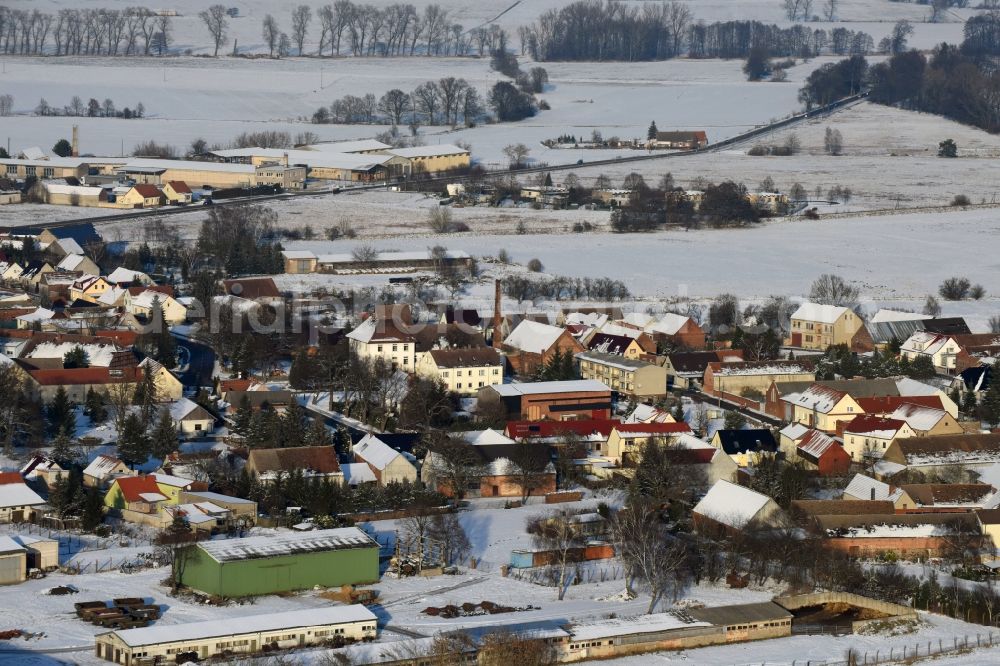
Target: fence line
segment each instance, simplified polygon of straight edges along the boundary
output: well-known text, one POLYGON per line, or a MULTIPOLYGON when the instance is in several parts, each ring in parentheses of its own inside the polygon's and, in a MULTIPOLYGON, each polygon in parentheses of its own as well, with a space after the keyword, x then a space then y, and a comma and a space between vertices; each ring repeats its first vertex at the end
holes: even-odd
POLYGON ((794 660, 790 662, 758 662, 745 664, 741 666, 874 666, 894 664, 908 664, 947 655, 965 654, 979 648, 988 648, 1000 645, 1000 635, 987 634, 956 636, 949 640, 941 639, 915 643, 911 646, 891 647, 887 651, 883 649, 863 651, 849 647, 850 654, 847 658, 839 660, 814 659, 810 660, 794 660))

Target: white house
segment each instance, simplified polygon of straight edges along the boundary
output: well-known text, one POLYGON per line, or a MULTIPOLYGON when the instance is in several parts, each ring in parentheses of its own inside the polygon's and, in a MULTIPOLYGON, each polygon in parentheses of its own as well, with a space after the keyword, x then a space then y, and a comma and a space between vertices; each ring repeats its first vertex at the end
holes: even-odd
POLYGON ((394 482, 407 482, 414 483, 417 479, 417 469, 404 454, 390 447, 370 432, 353 446, 352 452, 356 461, 367 464, 380 485, 384 485, 394 482))

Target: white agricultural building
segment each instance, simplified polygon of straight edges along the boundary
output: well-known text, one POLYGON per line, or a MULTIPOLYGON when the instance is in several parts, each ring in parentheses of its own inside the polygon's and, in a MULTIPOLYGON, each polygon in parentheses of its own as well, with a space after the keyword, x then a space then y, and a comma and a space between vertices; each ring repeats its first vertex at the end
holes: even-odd
POLYGON ((342 641, 349 642, 375 639, 377 634, 377 617, 361 604, 347 606, 335 606, 172 625, 158 624, 150 627, 111 631, 96 636, 95 655, 112 662, 129 665, 148 660, 179 660, 179 656, 191 656, 200 661, 223 653, 252 654, 262 651, 266 647, 288 648, 342 641))

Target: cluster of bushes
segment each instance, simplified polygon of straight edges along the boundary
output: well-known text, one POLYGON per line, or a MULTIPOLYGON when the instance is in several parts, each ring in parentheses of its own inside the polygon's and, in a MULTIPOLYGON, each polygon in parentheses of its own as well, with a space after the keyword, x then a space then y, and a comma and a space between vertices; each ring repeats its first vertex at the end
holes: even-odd
POLYGON ((753 156, 791 156, 797 154, 801 151, 801 142, 795 134, 789 134, 783 144, 764 145, 766 144, 756 144, 747 151, 747 154, 753 156))
POLYGON ((545 279, 516 276, 509 276, 502 281, 502 287, 505 295, 518 300, 530 300, 541 298, 552 300, 581 300, 586 299, 602 301, 622 300, 631 297, 628 288, 620 281, 607 278, 578 278, 556 277, 545 279))

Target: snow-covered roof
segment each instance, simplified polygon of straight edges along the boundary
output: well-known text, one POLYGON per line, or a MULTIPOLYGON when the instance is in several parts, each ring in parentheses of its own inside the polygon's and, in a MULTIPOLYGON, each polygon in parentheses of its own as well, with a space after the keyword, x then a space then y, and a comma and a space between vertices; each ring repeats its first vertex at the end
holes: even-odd
POLYGON ((400 456, 400 453, 383 442, 374 435, 370 433, 367 434, 353 446, 352 451, 357 455, 377 469, 383 470, 395 459, 400 456))
POLYGON ((495 385, 490 387, 502 396, 514 396, 553 393, 588 392, 607 392, 611 389, 602 382, 595 380, 566 380, 564 381, 553 381, 518 383, 495 385))
POLYGON ((84 250, 76 240, 67 236, 66 238, 60 238, 53 242, 53 244, 58 246, 67 254, 77 254, 81 255, 84 254, 84 250))
POLYGON ((468 443, 477 446, 514 444, 515 440, 507 437, 500 432, 492 429, 486 429, 477 431, 470 431, 463 433, 462 438, 468 443))
POLYGON ((644 329, 655 321, 654 316, 641 312, 632 312, 625 314, 621 321, 624 323, 644 329))
POLYGON ((181 398, 169 404, 169 409, 170 417, 175 421, 179 421, 183 419, 192 412, 201 406, 186 397, 181 397, 181 398))
POLYGON ((813 430, 798 444, 797 449, 800 454, 804 454, 810 457, 818 459, 832 447, 841 445, 832 437, 819 431, 813 430))
POLYGON ((791 319, 795 319, 814 322, 818 322, 826 324, 833 324, 849 310, 845 307, 806 302, 801 304, 791 316, 791 319))
POLYGON ((162 306, 172 298, 168 295, 151 289, 144 291, 130 300, 133 307, 148 308, 152 308, 155 300, 162 306))
POLYGON ((918 313, 909 312, 886 309, 880 309, 877 313, 870 318, 870 323, 880 323, 906 321, 916 321, 932 319, 932 316, 918 313))
POLYGON ((196 503, 186 503, 168 507, 164 507, 164 510, 174 516, 179 514, 185 518, 190 524, 200 524, 214 522, 219 518, 228 515, 230 511, 211 502, 198 502, 196 503))
POLYGON ((379 151, 391 148, 392 146, 377 140, 371 139, 360 139, 362 140, 327 142, 323 142, 306 145, 301 147, 302 150, 334 152, 343 153, 353 153, 367 151, 379 151))
POLYGON ((149 280, 145 273, 121 267, 116 267, 106 278, 107 282, 115 284, 149 280))
POLYGON ((904 421, 912 428, 917 431, 928 431, 934 428, 934 426, 947 416, 947 412, 943 410, 926 407, 910 403, 899 406, 890 416, 890 418, 904 421))
MULTIPOLYGON (((248 165, 198 161, 140 158, 127 159, 121 171, 136 171, 148 169, 159 170, 178 169, 182 170, 242 173, 251 174, 255 173, 255 167, 248 165)), ((105 163, 102 158, 101 163, 105 163)))
POLYGON ((167 500, 168 498, 164 495, 160 493, 143 492, 139 493, 139 497, 148 502, 158 502, 167 500))
POLYGON ((811 411, 823 414, 829 413, 847 393, 821 384, 813 384, 804 391, 783 396, 782 400, 811 411))
POLYGON ((608 317, 607 313, 593 312, 586 313, 582 312, 573 312, 566 314, 565 319, 566 325, 580 325, 592 327, 601 327, 608 321, 608 317))
POLYGON ((193 483, 193 480, 171 475, 156 473, 151 475, 154 478, 156 483, 179 488, 185 488, 193 483))
POLYGON ((186 491, 187 495, 215 503, 244 504, 252 504, 255 503, 251 500, 225 495, 209 491, 186 491))
POLYGON ((941 334, 924 331, 915 331, 907 340, 903 342, 900 348, 901 352, 917 353, 931 355, 938 353, 951 339, 948 335, 941 334))
POLYGON ((32 312, 17 317, 16 320, 28 323, 46 321, 55 316, 55 312, 49 309, 43 307, 39 307, 32 312))
POLYGON ((103 343, 92 343, 82 344, 75 342, 69 341, 60 343, 52 342, 39 343, 26 357, 32 359, 55 359, 62 360, 66 354, 79 347, 86 353, 89 366, 94 367, 109 367, 112 361, 115 352, 124 350, 113 342, 103 343))
POLYGON ((112 287, 108 289, 97 298, 98 303, 105 305, 114 305, 129 293, 126 288, 112 287))
MULTIPOLYGON (((111 631, 131 648, 168 642, 192 641, 220 637, 236 636, 248 633, 265 632, 311 626, 359 622, 377 622, 376 616, 362 604, 344 606, 326 606, 307 609, 170 625, 159 623, 148 627, 111 631)), ((217 541, 200 544, 203 548, 217 541)))
POLYGON ((344 481, 350 485, 358 485, 364 483, 373 483, 377 481, 374 473, 367 463, 348 463, 341 464, 340 468, 343 475, 344 481))
POLYGON ((660 319, 648 327, 648 330, 666 335, 674 335, 689 321, 689 317, 673 313, 665 313, 660 319))
POLYGON ((23 545, 14 540, 11 536, 4 535, 0 535, 0 553, 26 552, 26 550, 23 545))
POLYGON ((741 528, 756 517, 771 499, 767 496, 742 486, 723 480, 718 480, 693 509, 694 512, 730 527, 741 528))
POLYGON ((20 153, 24 159, 31 160, 47 160, 48 156, 43 149, 37 146, 33 146, 21 150, 20 153))
POLYGON ((118 465, 124 464, 119 459, 106 455, 98 455, 84 470, 85 475, 100 479, 105 478, 113 472, 118 465))
POLYGON ((77 269, 87 258, 81 254, 70 254, 65 257, 57 264, 56 268, 60 270, 73 271, 77 269))
POLYGON ((304 552, 312 552, 365 547, 377 547, 377 543, 363 531, 356 527, 312 531, 307 533, 284 533, 273 536, 258 536, 239 539, 214 540, 200 543, 199 546, 213 559, 219 562, 233 561, 281 556, 304 552))
POLYGON ((904 492, 898 488, 893 488, 887 484, 862 474, 858 473, 853 478, 843 492, 845 498, 855 498, 861 500, 886 500, 894 502, 898 500, 904 492))
POLYGON ((874 473, 880 476, 886 477, 886 476, 890 477, 901 472, 906 469, 906 465, 884 460, 880 460, 874 464, 873 469, 874 473))
POLYGON ((504 345, 521 351, 533 353, 542 353, 553 346, 565 329, 540 322, 524 319, 511 332, 504 341, 504 345))
POLYGON ((21 482, 7 483, 0 484, 0 507, 11 507, 40 505, 45 503, 43 499, 22 481, 21 482))
POLYGON ((399 331, 397 327, 391 322, 380 324, 379 320, 375 317, 370 317, 348 333, 346 338, 367 344, 372 342, 383 341, 410 341, 412 336, 399 331))
POLYGON ((404 148, 393 148, 385 151, 388 153, 397 156, 409 158, 429 157, 466 154, 470 152, 466 149, 452 144, 443 144, 441 145, 419 146, 404 148))
POLYGON ((712 626, 709 622, 697 621, 679 614, 669 613, 660 613, 631 617, 627 617, 607 619, 584 624, 571 625, 568 629, 574 642, 592 640, 637 634, 662 632, 682 628, 712 626))
POLYGON ((779 434, 793 441, 797 441, 811 430, 808 427, 800 423, 791 423, 778 432, 779 434))

